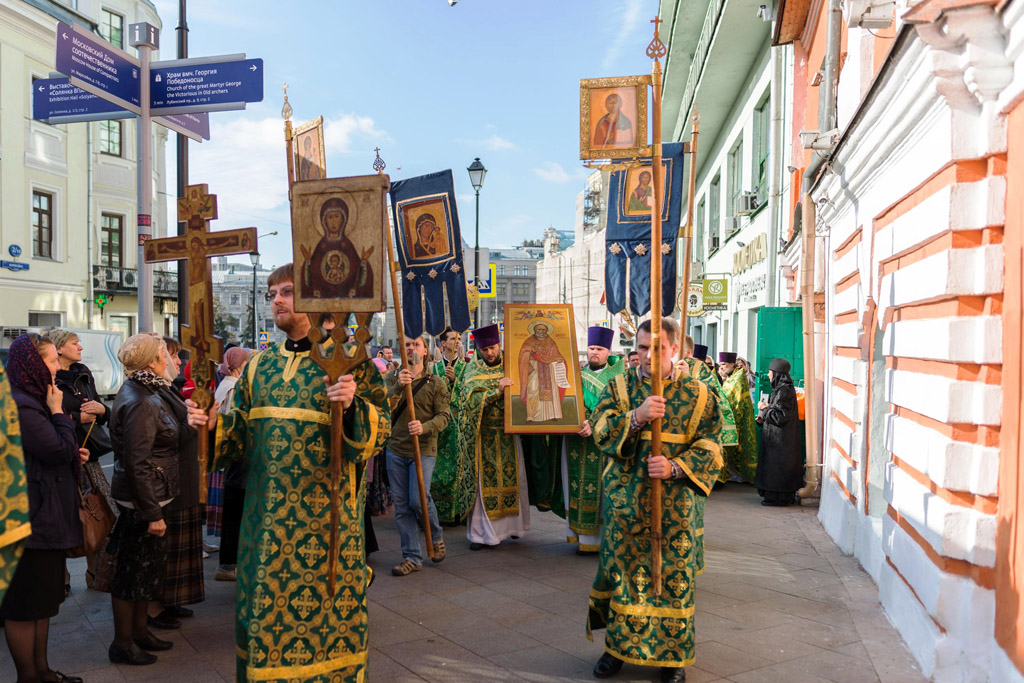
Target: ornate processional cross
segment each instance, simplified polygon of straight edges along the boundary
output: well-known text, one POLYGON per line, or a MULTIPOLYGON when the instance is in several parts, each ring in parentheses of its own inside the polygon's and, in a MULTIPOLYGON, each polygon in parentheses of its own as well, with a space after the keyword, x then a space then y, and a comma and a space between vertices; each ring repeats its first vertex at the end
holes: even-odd
MULTIPOLYGON (((221 361, 223 354, 223 339, 213 334, 212 282, 209 261, 210 257, 257 252, 256 227, 214 232, 209 231, 210 221, 217 218, 216 195, 209 194, 207 184, 188 185, 184 197, 178 198, 178 222, 186 222, 186 235, 147 240, 145 248, 145 262, 150 263, 183 260, 188 260, 188 299, 191 310, 191 325, 182 325, 182 345, 191 351, 191 375, 196 387, 191 399, 205 410, 213 403, 209 386, 213 375, 212 364, 221 361)), ((206 502, 206 464, 208 447, 207 426, 200 430, 199 446, 201 502, 206 502)))

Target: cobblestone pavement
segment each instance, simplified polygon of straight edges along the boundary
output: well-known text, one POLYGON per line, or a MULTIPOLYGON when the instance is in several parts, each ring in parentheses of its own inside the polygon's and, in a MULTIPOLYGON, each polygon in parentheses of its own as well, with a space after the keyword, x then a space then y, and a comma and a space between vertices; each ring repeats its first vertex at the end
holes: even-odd
MULTIPOLYGON (((731 484, 711 496, 706 511, 707 570, 697 581, 696 664, 688 669, 688 683, 711 681, 808 683, 818 681, 846 683, 924 681, 907 650, 880 608, 875 585, 854 560, 841 554, 816 521, 816 508, 763 508, 750 486, 731 484)), ((590 671, 603 650, 603 631, 588 643, 584 631, 587 597, 597 562, 594 557, 578 557, 565 541, 564 522, 550 513, 532 511, 533 530, 522 539, 505 543, 497 549, 470 553, 464 527, 446 530, 447 560, 404 578, 390 576, 390 568, 401 560, 398 537, 392 518, 374 518, 381 550, 369 559, 378 576, 370 591, 370 681, 549 681, 592 680, 590 671)), ((158 632, 176 644, 151 667, 137 668, 110 665, 105 654, 113 632, 109 597, 84 588, 84 559, 69 562, 74 592, 50 627, 50 666, 82 676, 87 683, 125 681, 206 683, 232 680, 234 673, 233 615, 234 583, 213 582, 217 555, 206 561, 207 597, 180 631, 158 632)), ((626 665, 615 681, 658 681, 658 670, 626 665)), ((15 681, 15 672, 6 648, 0 645, 0 681, 15 681)))

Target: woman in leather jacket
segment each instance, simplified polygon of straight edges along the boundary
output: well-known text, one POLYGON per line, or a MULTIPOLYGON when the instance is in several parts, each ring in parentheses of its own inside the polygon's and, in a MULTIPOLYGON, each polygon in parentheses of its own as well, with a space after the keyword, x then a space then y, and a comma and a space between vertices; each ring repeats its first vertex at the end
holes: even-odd
POLYGON ((141 333, 129 338, 117 353, 128 378, 116 396, 111 418, 111 435, 115 459, 111 491, 120 515, 111 534, 108 551, 117 555, 117 565, 111 591, 115 636, 107 654, 111 662, 138 665, 154 663, 157 658, 149 652, 171 649, 172 642, 158 639, 147 628, 147 609, 149 601, 162 599, 167 562, 166 527, 163 510, 179 493, 178 453, 182 441, 194 440, 197 432, 188 424, 185 406, 173 393, 164 375, 168 361, 166 345, 160 337, 151 333, 141 333))

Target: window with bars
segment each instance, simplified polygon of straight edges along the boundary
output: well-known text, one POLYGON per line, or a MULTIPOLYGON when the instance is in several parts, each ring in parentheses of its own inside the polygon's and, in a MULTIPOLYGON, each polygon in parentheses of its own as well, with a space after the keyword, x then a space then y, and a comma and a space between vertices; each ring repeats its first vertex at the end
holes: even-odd
POLYGON ((720 173, 712 181, 710 186, 709 193, 710 212, 709 213, 710 222, 709 229, 709 236, 713 241, 717 241, 720 236, 721 196, 720 188, 721 182, 720 173))
POLYGON ((122 155, 122 121, 118 120, 100 121, 100 153, 121 157, 122 155))
POLYGON ((727 217, 731 218, 736 215, 740 207, 739 202, 742 191, 742 159, 743 147, 742 136, 728 155, 727 165, 728 198, 727 213, 727 217))
POLYGON ((53 258, 53 194, 36 190, 33 190, 32 200, 33 256, 43 258, 53 258))
POLYGON ((123 252, 123 233, 124 217, 120 215, 109 214, 103 213, 101 217, 101 232, 100 265, 119 268, 122 266, 123 252))
POLYGON ((123 49, 123 35, 124 17, 121 15, 106 9, 102 9, 99 27, 101 36, 106 40, 119 48, 123 49))
POLYGON ((766 95, 763 101, 754 111, 753 128, 753 171, 755 183, 754 191, 758 194, 759 205, 764 203, 767 197, 769 168, 770 138, 769 130, 770 116, 770 97, 766 95))

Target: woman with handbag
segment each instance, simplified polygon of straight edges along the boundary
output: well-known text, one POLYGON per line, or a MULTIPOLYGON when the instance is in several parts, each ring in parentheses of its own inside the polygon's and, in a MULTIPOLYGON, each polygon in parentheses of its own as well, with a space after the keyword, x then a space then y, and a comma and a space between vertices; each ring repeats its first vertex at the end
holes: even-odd
POLYGON ((147 610, 150 600, 162 600, 167 566, 167 546, 164 508, 179 494, 178 452, 182 440, 195 439, 195 430, 187 424, 187 413, 183 403, 174 393, 164 374, 170 361, 163 338, 151 333, 140 333, 129 338, 117 353, 128 377, 115 399, 110 422, 112 443, 115 457, 112 492, 119 509, 118 520, 111 534, 108 550, 118 558, 111 591, 115 636, 107 654, 111 662, 135 665, 153 664, 157 658, 149 652, 171 649, 172 642, 158 639, 147 628, 147 610))
POLYGON ((53 382, 59 366, 56 348, 50 340, 37 334, 22 334, 11 345, 6 369, 12 386, 12 395, 17 406, 26 468, 31 529, 22 557, 0 608, 0 618, 4 619, 6 640, 17 670, 19 682, 51 681, 81 683, 82 679, 49 669, 47 653, 49 619, 57 615, 64 596, 65 558, 69 549, 82 545, 83 537, 79 513, 77 485, 81 465, 90 454, 76 442, 74 424, 63 410, 63 395, 53 382))
MULTIPOLYGON (((83 347, 76 333, 62 329, 53 329, 45 334, 56 346, 60 368, 56 375, 56 384, 63 394, 63 410, 75 422, 77 442, 90 451, 89 461, 84 465, 81 486, 84 492, 90 490, 105 498, 110 510, 116 512, 116 505, 110 494, 110 485, 99 462, 100 458, 112 450, 107 426, 110 414, 109 408, 100 400, 92 373, 88 367, 81 362, 83 347)), ((113 560, 101 549, 86 555, 87 562, 86 583, 89 589, 108 590, 113 568, 113 560), (96 580, 98 573, 104 574, 98 585, 96 580)))

